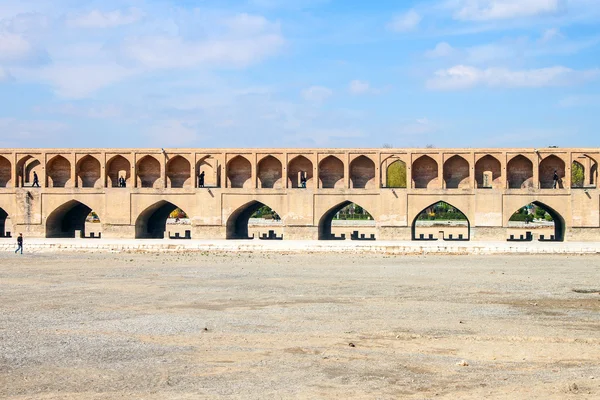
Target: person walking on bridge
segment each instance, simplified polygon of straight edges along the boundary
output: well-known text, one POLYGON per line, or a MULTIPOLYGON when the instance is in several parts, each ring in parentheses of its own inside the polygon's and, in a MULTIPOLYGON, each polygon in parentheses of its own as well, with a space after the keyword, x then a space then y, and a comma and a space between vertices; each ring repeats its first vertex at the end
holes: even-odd
POLYGON ((20 253, 23 254, 23 237, 22 233, 19 233, 19 235, 17 238, 17 244, 18 246, 16 250, 15 249, 15 254, 19 252, 20 249, 20 253))
POLYGON ((32 187, 40 187, 39 183, 39 179, 37 174, 34 170, 33 175, 33 182, 32 187))
POLYGON ((559 181, 559 177, 557 173, 557 170, 554 171, 553 180, 553 188, 556 189, 558 185, 559 181))

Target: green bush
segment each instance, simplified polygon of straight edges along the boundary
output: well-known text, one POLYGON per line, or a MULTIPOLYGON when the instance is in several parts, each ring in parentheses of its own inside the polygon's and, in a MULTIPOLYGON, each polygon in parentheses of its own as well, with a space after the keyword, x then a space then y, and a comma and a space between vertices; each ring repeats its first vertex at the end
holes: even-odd
POLYGON ((407 188, 406 164, 398 159, 388 166, 387 173, 387 178, 386 187, 391 188, 407 188))

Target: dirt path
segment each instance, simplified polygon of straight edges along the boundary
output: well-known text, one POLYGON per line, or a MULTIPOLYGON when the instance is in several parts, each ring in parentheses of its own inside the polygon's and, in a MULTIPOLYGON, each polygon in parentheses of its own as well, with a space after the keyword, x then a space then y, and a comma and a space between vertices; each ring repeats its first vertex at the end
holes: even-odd
POLYGON ((600 282, 600 257, 530 256, 379 257, 354 255, 270 255, 228 254, 220 255, 44 254, 20 256, 0 253, 0 399, 190 399, 207 398, 262 399, 278 398, 453 399, 555 399, 600 397, 600 282))

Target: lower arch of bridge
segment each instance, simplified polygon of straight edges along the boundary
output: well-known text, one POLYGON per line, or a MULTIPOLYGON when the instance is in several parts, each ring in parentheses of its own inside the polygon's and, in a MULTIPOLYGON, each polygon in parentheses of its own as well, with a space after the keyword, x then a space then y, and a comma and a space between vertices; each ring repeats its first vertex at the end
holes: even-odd
POLYGON ((88 216, 92 211, 92 209, 86 205, 76 200, 71 200, 55 209, 46 219, 46 238, 75 238, 75 231, 77 230, 81 231, 84 236, 85 234, 85 223, 88 216))
MULTIPOLYGON (((566 224, 564 218, 556 210, 541 202, 537 201, 534 201, 529 204, 534 205, 544 210, 552 217, 554 224, 554 233, 553 238, 549 237, 545 237, 542 241, 549 241, 560 242, 564 241, 565 234, 566 228, 566 224)), ((523 229, 524 231, 528 231, 528 228, 526 225, 523 229)), ((513 216, 520 210, 524 207, 522 207, 518 210, 516 210, 513 216)), ((527 235, 528 234, 524 235, 525 240, 527 240, 527 235)), ((533 226, 530 228, 529 229, 533 229, 533 226)), ((532 238, 528 240, 532 240, 532 238)))
POLYGON ((443 201, 438 201, 421 210, 415 217, 411 226, 411 234, 412 240, 436 240, 440 239, 447 240, 470 241, 470 222, 467 216, 460 210, 451 204, 443 201), (431 226, 425 227, 435 232, 433 233, 421 233, 417 232, 417 222, 425 220, 419 218, 426 213, 434 210, 440 204, 446 205, 456 211, 453 213, 462 215, 465 219, 459 219, 455 218, 443 220, 436 219, 437 212, 435 212, 432 220, 427 219, 427 221, 431 222, 431 226), (462 224, 458 225, 458 223, 453 225, 447 222, 451 222, 454 221, 466 221, 466 227, 462 224), (448 232, 452 229, 452 233, 448 232))
MULTIPOLYGON (((345 239, 345 237, 335 237, 332 232, 332 226, 333 220, 338 212, 349 206, 353 204, 360 207, 370 215, 371 215, 368 211, 358 204, 351 201, 345 201, 335 206, 330 209, 320 218, 318 228, 318 240, 336 240, 345 239)), ((375 240, 374 236, 371 240, 375 240)))
POLYGON ((6 231, 6 221, 8 217, 8 214, 4 209, 0 208, 0 237, 5 237, 6 231))
POLYGON ((167 220, 172 212, 178 208, 176 205, 168 201, 162 200, 147 208, 140 214, 136 220, 135 229, 136 239, 164 239, 166 230, 167 220))
POLYGON ((238 208, 227 220, 226 229, 226 239, 252 239, 254 238, 249 236, 249 229, 248 227, 250 218, 262 207, 265 206, 270 207, 263 203, 258 201, 251 201, 238 208))

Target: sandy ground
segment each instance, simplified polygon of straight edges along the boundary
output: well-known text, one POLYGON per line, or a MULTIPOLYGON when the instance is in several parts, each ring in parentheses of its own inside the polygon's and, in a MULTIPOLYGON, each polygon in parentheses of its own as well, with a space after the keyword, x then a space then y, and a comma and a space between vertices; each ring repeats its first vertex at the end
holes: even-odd
POLYGON ((148 254, 54 254, 18 255, 4 253, 0 255, 0 399, 285 399, 346 398, 385 399, 539 399, 600 398, 600 294, 600 256, 406 256, 390 257, 366 255, 148 254))

